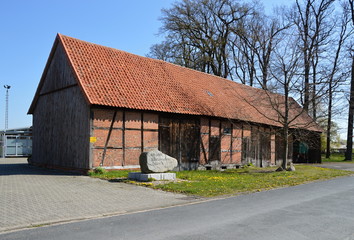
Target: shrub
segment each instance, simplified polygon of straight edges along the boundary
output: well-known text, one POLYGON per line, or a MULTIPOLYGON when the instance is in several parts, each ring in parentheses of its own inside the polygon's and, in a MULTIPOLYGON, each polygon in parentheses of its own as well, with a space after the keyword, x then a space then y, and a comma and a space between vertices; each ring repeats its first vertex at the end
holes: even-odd
POLYGON ((106 169, 105 169, 101 167, 98 167, 94 169, 94 173, 97 174, 105 174, 107 172, 106 169))

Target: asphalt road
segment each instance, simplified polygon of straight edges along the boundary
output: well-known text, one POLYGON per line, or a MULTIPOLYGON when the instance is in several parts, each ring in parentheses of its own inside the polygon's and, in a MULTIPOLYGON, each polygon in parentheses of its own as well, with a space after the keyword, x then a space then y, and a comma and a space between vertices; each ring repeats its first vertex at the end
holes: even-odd
POLYGON ((326 168, 336 169, 343 170, 354 171, 354 163, 338 162, 326 162, 315 166, 326 168))
POLYGON ((187 205, 98 219, 38 228, 10 233, 0 235, 0 239, 4 240, 13 239, 35 239, 39 240, 62 239, 88 240, 93 239, 173 239, 240 239, 245 240, 249 239, 256 240, 280 239, 284 240, 291 239, 307 239, 354 240, 354 176, 322 182, 318 182, 292 187, 251 194, 187 205))

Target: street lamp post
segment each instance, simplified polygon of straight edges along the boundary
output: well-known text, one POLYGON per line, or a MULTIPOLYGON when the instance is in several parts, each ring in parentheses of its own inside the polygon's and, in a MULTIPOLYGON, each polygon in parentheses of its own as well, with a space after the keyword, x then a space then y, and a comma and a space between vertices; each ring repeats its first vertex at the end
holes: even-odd
POLYGON ((8 112, 9 96, 9 89, 12 87, 8 85, 4 85, 4 87, 6 90, 6 99, 5 114, 5 132, 8 128, 8 112))
POLYGON ((2 142, 3 142, 2 157, 4 158, 6 155, 6 144, 7 146, 6 139, 6 132, 8 128, 8 113, 9 97, 9 89, 12 87, 9 85, 4 85, 4 87, 6 90, 6 98, 5 115, 5 125, 2 142))

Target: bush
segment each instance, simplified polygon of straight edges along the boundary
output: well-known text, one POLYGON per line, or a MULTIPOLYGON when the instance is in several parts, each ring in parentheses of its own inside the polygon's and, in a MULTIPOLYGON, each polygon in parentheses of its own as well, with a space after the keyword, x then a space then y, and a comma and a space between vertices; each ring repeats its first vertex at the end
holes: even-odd
POLYGON ((101 167, 98 167, 94 169, 94 173, 97 174, 105 174, 107 172, 106 169, 105 169, 101 167))

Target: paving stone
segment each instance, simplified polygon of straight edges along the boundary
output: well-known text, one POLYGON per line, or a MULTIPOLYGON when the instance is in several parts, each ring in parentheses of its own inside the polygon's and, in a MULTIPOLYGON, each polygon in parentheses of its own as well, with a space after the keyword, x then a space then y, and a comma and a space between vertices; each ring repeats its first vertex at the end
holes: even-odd
POLYGON ((186 198, 185 195, 169 193, 129 184, 114 182, 114 183, 79 175, 34 167, 27 164, 26 159, 20 158, 8 158, 4 159, 0 159, 0 232, 36 225, 80 219, 90 218, 122 213, 131 212, 175 205, 194 201, 196 199, 186 198))

